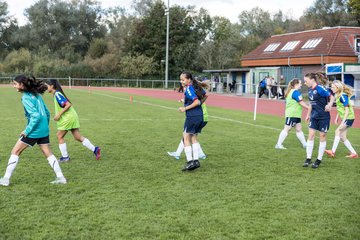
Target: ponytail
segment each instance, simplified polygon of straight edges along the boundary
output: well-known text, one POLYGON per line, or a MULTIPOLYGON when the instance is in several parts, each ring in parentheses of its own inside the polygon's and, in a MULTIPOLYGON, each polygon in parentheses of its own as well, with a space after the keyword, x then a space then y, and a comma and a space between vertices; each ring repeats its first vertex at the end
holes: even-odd
POLYGON ((52 85, 56 91, 57 91, 61 92, 64 97, 71 103, 71 102, 64 92, 59 81, 55 79, 50 79, 45 82, 49 85, 52 85))
POLYGON ((299 79, 295 78, 291 80, 288 84, 284 97, 286 98, 292 89, 294 89, 295 85, 299 83, 300 81, 299 79))
POLYGON ((33 94, 34 95, 42 94, 47 90, 47 86, 46 85, 43 81, 39 80, 37 80, 34 76, 28 77, 27 77, 24 75, 20 75, 16 77, 15 77, 14 81, 23 84, 24 88, 23 92, 29 92, 33 94))

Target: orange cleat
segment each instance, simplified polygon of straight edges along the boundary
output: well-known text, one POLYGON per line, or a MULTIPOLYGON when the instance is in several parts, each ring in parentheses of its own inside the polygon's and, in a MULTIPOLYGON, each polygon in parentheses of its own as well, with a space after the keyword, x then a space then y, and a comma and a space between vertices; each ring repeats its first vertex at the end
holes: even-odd
POLYGON ((358 154, 351 153, 345 157, 350 158, 354 159, 359 158, 358 154))
POLYGON ((330 157, 334 158, 335 157, 335 153, 331 150, 325 150, 325 153, 330 157))

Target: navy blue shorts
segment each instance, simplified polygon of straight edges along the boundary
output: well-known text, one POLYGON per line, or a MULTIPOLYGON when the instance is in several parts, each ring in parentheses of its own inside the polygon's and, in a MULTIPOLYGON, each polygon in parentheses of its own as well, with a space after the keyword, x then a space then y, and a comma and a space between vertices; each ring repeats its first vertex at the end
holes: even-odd
POLYGON ((186 133, 195 134, 200 133, 202 128, 204 127, 203 123, 203 116, 195 116, 191 117, 186 117, 186 119, 184 125, 184 132, 186 133))
POLYGON ((345 122, 344 122, 348 129, 349 128, 353 125, 355 119, 346 119, 345 122))
POLYGON ((285 125, 293 127, 298 123, 301 123, 301 118, 290 117, 286 117, 285 124, 285 125))
POLYGON ((309 128, 311 128, 325 133, 328 132, 330 125, 330 118, 324 119, 316 119, 312 118, 310 119, 309 128))
POLYGON ((34 146, 36 144, 40 145, 44 144, 48 144, 50 143, 49 138, 49 136, 45 136, 47 137, 37 138, 21 137, 20 140, 21 141, 26 144, 32 146, 34 146))
POLYGON ((203 121, 202 125, 200 127, 199 133, 201 133, 202 129, 206 126, 208 122, 203 121))

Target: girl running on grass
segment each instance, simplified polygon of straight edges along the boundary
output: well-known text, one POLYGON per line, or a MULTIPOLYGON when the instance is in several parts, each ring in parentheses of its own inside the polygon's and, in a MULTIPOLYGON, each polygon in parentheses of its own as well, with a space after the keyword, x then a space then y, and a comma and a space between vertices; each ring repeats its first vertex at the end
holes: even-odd
POLYGON ((74 138, 74 139, 80 142, 86 147, 94 153, 96 160, 100 160, 100 148, 94 145, 86 138, 80 134, 80 125, 78 116, 75 110, 70 101, 65 94, 59 82, 55 79, 51 79, 46 82, 48 92, 54 95, 55 114, 54 119, 57 123, 57 130, 58 128, 57 136, 59 144, 59 148, 63 157, 60 158, 60 162, 66 162, 70 160, 70 158, 67 150, 67 146, 64 137, 70 130, 74 138))
POLYGON ((180 107, 179 111, 186 113, 186 119, 184 125, 183 137, 184 141, 184 149, 186 156, 187 162, 182 171, 191 171, 195 169, 200 167, 199 156, 199 151, 200 145, 197 139, 197 134, 201 132, 202 127, 204 127, 203 115, 203 111, 201 105, 205 98, 206 94, 201 83, 193 79, 191 73, 187 72, 183 72, 180 76, 180 80, 182 84, 185 88, 184 97, 184 107, 180 107))
MULTIPOLYGON (((341 119, 341 123, 335 131, 335 136, 332 148, 331 150, 326 150, 325 153, 331 157, 335 157, 335 153, 337 148, 341 139, 350 152, 346 157, 351 158, 358 158, 358 155, 347 138, 347 131, 352 125, 355 119, 355 116, 353 108, 349 101, 351 96, 353 95, 353 89, 350 87, 337 80, 336 80, 331 84, 331 89, 335 95, 337 112, 341 119)), ((335 124, 337 124, 337 119, 336 117, 335 124)))
POLYGON ((19 157, 24 150, 29 146, 33 146, 37 143, 45 156, 56 175, 56 179, 50 183, 55 184, 66 184, 66 180, 62 172, 58 162, 51 150, 49 144, 49 122, 50 114, 40 94, 42 94, 46 91, 47 87, 42 81, 38 81, 33 77, 29 78, 21 74, 14 79, 14 87, 18 92, 22 93, 22 98, 21 98, 27 120, 27 124, 25 130, 20 133, 20 138, 12 149, 4 177, 0 179, 0 185, 5 186, 9 186, 11 176, 19 161, 19 157))
POLYGON ((325 151, 326 147, 326 136, 330 126, 330 111, 332 106, 335 99, 333 95, 322 85, 318 83, 326 84, 326 78, 320 73, 307 73, 304 78, 305 83, 309 88, 308 96, 309 98, 310 104, 308 113, 306 117, 306 121, 309 122, 309 133, 307 142, 306 147, 306 153, 307 157, 302 167, 307 167, 311 164, 311 160, 314 144, 314 140, 316 131, 319 131, 320 139, 318 154, 316 161, 312 164, 312 168, 318 168, 321 163, 323 155, 325 151))
POLYGON ((296 135, 299 140, 304 148, 306 148, 306 142, 304 134, 301 128, 302 107, 309 109, 309 106, 303 102, 302 94, 300 90, 302 86, 301 80, 295 78, 290 81, 287 88, 285 95, 286 103, 285 118, 286 116, 284 128, 281 132, 279 136, 277 144, 275 146, 276 149, 287 149, 282 145, 290 130, 295 127, 296 131, 296 135))
MULTIPOLYGON (((204 89, 203 94, 205 94, 202 102, 200 102, 202 108, 203 114, 203 123, 202 125, 199 133, 201 133, 201 130, 207 125, 208 121, 208 116, 207 107, 205 103, 207 97, 205 89, 206 89, 209 87, 208 82, 200 82, 198 81, 198 85, 199 83, 204 89)), ((180 159, 180 156, 184 149, 184 138, 182 138, 180 142, 176 151, 177 152, 167 152, 169 156, 171 156, 178 160, 180 159)), ((203 151, 199 142, 199 159, 206 159, 206 155, 203 151)), ((184 99, 182 99, 178 101, 180 102, 184 102, 184 99)), ((197 138, 199 137, 197 136, 196 136, 197 138)), ((197 80, 193 80, 196 81, 197 81, 197 80)))

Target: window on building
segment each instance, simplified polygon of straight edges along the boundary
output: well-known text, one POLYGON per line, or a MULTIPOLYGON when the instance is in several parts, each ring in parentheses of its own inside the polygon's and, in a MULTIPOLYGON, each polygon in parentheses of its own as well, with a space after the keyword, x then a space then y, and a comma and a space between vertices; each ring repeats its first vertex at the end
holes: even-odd
POLYGON ((283 51, 291 51, 298 45, 300 41, 289 41, 291 42, 287 42, 284 47, 280 50, 283 51))
POLYGON ((314 49, 322 40, 322 38, 314 38, 316 39, 311 39, 306 42, 301 48, 302 49, 314 49))
POLYGON ((273 43, 269 45, 265 48, 264 52, 271 52, 275 51, 280 44, 281 43, 273 43))
POLYGON ((355 49, 357 53, 360 53, 360 37, 359 37, 355 39, 355 49))

